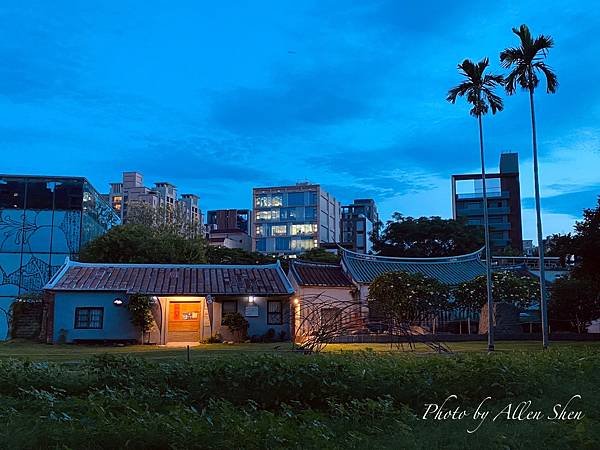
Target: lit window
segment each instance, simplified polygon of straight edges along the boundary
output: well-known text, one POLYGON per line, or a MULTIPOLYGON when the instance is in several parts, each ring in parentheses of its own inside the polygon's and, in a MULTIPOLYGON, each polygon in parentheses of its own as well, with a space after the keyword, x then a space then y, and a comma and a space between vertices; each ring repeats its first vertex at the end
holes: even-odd
POLYGON ((287 233, 287 226, 285 225, 273 225, 271 228, 271 232, 273 236, 279 236, 286 235, 287 233))
POLYGON ((283 204, 283 198, 282 194, 273 194, 271 198, 271 204, 268 206, 282 206, 283 204))
POLYGON ((102 329, 103 325, 103 318, 104 308, 100 307, 81 307, 75 309, 75 324, 74 328, 79 329, 102 329))
POLYGON ((291 225, 291 234, 294 235, 308 235, 316 233, 317 229, 317 224, 295 224, 291 225))
POLYGON ((307 250, 316 247, 316 240, 306 239, 292 239, 291 242, 291 249, 294 250, 307 250))

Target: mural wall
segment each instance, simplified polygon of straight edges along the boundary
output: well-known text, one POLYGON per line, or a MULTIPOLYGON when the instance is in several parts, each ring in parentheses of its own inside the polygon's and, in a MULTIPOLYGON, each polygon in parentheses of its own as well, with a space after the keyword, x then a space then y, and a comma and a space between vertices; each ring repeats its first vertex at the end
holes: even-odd
POLYGON ((81 247, 94 238, 104 233, 111 227, 119 223, 119 217, 84 178, 73 178, 9 177, 0 177, 0 340, 6 336, 7 329, 5 312, 17 296, 40 290, 50 278, 63 264, 66 257, 77 259, 81 247))

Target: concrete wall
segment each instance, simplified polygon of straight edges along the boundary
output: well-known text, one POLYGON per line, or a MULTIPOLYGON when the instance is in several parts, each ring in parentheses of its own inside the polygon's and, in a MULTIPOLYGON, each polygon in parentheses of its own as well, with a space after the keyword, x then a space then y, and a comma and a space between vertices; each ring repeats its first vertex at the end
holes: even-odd
POLYGON ((61 329, 66 331, 66 342, 72 342, 76 340, 86 340, 90 339, 101 340, 118 340, 131 339, 136 340, 141 338, 141 333, 131 323, 130 314, 124 305, 116 307, 113 303, 115 298, 126 299, 122 292, 55 292, 53 341, 58 344, 61 333, 61 329), (103 329, 75 329, 75 311, 76 307, 104 307, 103 329))

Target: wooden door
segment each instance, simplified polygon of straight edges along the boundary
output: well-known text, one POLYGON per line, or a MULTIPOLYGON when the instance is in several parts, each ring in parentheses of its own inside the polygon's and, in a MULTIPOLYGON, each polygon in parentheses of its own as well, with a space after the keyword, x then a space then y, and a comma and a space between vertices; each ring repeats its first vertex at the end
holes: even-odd
POLYGON ((168 324, 168 342, 199 342, 200 338, 200 327, 202 316, 202 308, 201 302, 176 302, 172 301, 169 303, 168 324))

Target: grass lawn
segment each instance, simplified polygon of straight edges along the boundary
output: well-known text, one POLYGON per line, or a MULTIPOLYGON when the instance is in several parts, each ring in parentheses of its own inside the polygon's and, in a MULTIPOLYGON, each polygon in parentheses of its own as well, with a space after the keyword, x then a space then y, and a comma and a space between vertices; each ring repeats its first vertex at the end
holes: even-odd
POLYGON ((401 449, 464 448, 509 449, 551 448, 597 449, 600 441, 600 344, 557 342, 549 351, 540 351, 540 342, 499 342, 497 353, 485 353, 485 342, 450 344, 457 353, 443 357, 423 352, 390 351, 387 345, 364 344, 332 345, 322 354, 307 355, 291 352, 289 344, 204 345, 192 348, 191 363, 186 362, 186 349, 145 346, 116 347, 56 346, 18 342, 0 343, 0 449, 36 448, 221 449, 401 449), (553 413, 556 403, 563 405, 574 395, 578 395, 568 412, 582 412, 577 418, 554 418, 553 413), (423 418, 428 404, 441 404, 451 395, 456 395, 443 410, 445 418, 437 419, 433 413, 423 418), (471 415, 488 396, 482 411, 490 413, 476 432, 467 433, 479 424, 471 415), (530 412, 541 411, 538 419, 521 418, 516 407, 530 401, 530 412), (461 419, 446 415, 456 408, 469 414, 461 419), (510 413, 501 413, 510 404, 510 413))
MULTIPOLYGON (((172 359, 187 359, 187 349, 183 347, 145 345, 113 346, 73 345, 49 345, 23 341, 0 342, 0 359, 13 358, 24 358, 34 361, 76 362, 101 354, 129 355, 149 359, 165 360, 172 359)), ((212 358, 235 353, 245 353, 254 354, 275 353, 285 355, 292 355, 292 345, 288 342, 278 343, 225 344, 201 344, 190 347, 190 355, 191 359, 204 358, 212 358)), ((410 352, 396 349, 391 349, 389 344, 330 344, 325 349, 326 353, 361 351, 368 351, 405 354, 410 352)), ((540 341, 498 341, 495 348, 499 352, 505 352, 538 351, 542 349, 540 341)), ((487 343, 483 341, 474 342, 453 342, 447 344, 451 351, 459 353, 468 352, 487 352, 487 343)), ((594 348, 600 350, 600 341, 590 342, 559 341, 551 344, 553 348, 594 348)), ((434 353, 430 348, 422 344, 417 344, 415 352, 421 354, 434 353)), ((405 344, 405 350, 409 350, 405 344)))

